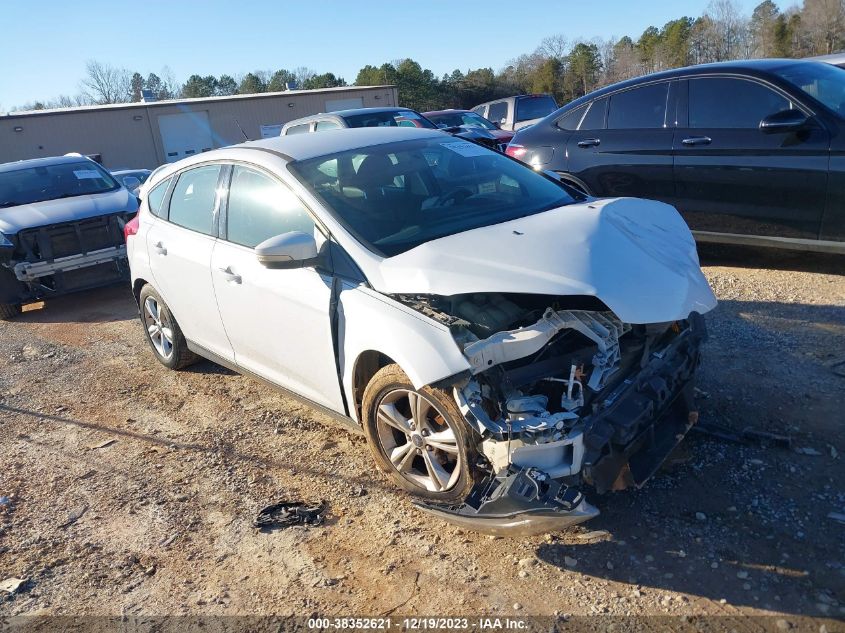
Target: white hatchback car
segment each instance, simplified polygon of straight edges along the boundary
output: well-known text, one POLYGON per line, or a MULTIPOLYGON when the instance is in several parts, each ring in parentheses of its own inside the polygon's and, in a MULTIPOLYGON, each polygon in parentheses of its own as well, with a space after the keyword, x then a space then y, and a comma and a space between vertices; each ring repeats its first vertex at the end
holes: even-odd
POLYGON ((636 199, 590 199, 504 155, 433 130, 365 128, 269 139, 211 151, 159 169, 142 188, 142 210, 126 230, 133 285, 148 342, 157 359, 171 369, 181 368, 200 356, 271 383, 364 430, 376 464, 425 509, 467 526, 492 532, 525 533, 554 529, 596 516, 581 490, 587 486, 600 492, 644 483, 696 420, 691 393, 704 333, 702 314, 715 307, 715 299, 699 267, 693 237, 675 210, 666 204, 636 199))

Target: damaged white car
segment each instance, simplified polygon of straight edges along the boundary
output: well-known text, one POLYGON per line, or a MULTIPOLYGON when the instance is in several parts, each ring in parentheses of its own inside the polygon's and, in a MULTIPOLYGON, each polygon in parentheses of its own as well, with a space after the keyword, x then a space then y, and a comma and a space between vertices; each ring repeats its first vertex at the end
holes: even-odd
POLYGON ((139 216, 127 228, 131 273, 146 338, 159 361, 176 370, 201 356, 272 383, 363 429, 377 465, 427 510, 481 531, 523 533, 553 530, 597 515, 583 493, 643 484, 697 419, 690 394, 705 333, 702 316, 717 303, 700 269, 692 236, 673 207, 641 199, 589 199, 501 154, 436 131, 394 128, 346 130, 269 139, 205 153, 160 169, 144 186, 139 216))

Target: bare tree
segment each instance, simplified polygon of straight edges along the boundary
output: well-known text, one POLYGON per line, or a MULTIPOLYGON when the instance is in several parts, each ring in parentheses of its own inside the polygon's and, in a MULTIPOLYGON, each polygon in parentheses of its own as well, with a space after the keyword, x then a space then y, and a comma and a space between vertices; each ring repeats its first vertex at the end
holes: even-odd
POLYGON ((713 0, 708 7, 704 17, 709 19, 709 26, 712 30, 709 38, 714 46, 714 61, 720 61, 749 57, 751 49, 748 20, 741 12, 736 0, 713 0))
POLYGON ((845 24, 845 9, 843 5, 843 0, 804 0, 803 10, 801 14, 801 21, 802 29, 812 48, 810 52, 814 54, 828 54, 834 52, 843 43, 843 28, 845 24))
POLYGON ((117 68, 94 60, 89 60, 86 65, 86 76, 81 82, 83 94, 96 104, 122 103, 130 101, 132 96, 131 85, 132 73, 124 69, 117 68))
POLYGON ((566 37, 562 34, 558 34, 546 37, 542 40, 535 53, 546 58, 554 58, 562 61, 566 58, 570 49, 570 44, 566 37))
POLYGON ((299 67, 292 70, 292 73, 295 77, 297 82, 297 86, 300 87, 309 79, 316 75, 316 71, 310 68, 304 67, 299 67))

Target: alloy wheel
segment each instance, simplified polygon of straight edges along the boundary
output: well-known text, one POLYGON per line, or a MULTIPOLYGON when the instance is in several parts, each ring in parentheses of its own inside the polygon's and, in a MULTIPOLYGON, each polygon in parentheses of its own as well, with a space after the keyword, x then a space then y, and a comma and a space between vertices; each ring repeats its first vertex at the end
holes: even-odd
POLYGON ((376 421, 377 437, 382 451, 396 471, 406 480, 431 492, 445 492, 454 487, 459 479, 463 468, 462 457, 458 444, 458 439, 452 426, 455 422, 451 421, 433 401, 423 394, 412 390, 400 388, 388 391, 378 403, 376 421))
POLYGON ((168 315, 166 311, 162 311, 161 307, 154 297, 148 296, 144 302, 144 322, 150 340, 157 353, 165 360, 169 360, 173 354, 173 329, 168 315))

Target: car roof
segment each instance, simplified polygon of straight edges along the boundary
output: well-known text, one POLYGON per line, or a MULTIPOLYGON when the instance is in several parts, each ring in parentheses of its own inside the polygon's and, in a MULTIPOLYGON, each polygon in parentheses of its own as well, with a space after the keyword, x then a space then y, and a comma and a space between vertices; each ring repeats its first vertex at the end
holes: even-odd
POLYGON ((446 109, 442 110, 423 112, 422 114, 427 117, 432 116, 437 116, 437 115, 469 113, 476 114, 470 110, 460 109, 446 109))
POLYGON ((43 166, 47 166, 68 163, 77 163, 81 161, 95 162, 84 156, 58 156, 56 157, 48 157, 24 160, 0 164, 0 173, 14 171, 43 166))
POLYGON ((553 98, 551 94, 547 93, 526 93, 528 94, 523 94, 507 96, 494 99, 479 104, 473 107, 475 108, 494 103, 505 101, 512 99, 514 100, 524 98, 551 97, 553 98))
POLYGON ((145 173, 150 174, 151 170, 143 168, 139 168, 137 169, 126 169, 112 170, 109 172, 113 175, 121 175, 133 173, 145 173))
POLYGON ((622 89, 656 81, 684 77, 717 73, 735 73, 763 77, 774 70, 792 66, 821 63, 816 61, 809 61, 797 59, 788 59, 773 58, 769 59, 737 60, 696 65, 673 69, 644 75, 612 84, 596 90, 567 104, 565 108, 582 104, 601 96, 622 89))
POLYGON ((248 142, 231 147, 260 148, 283 154, 293 160, 303 160, 354 149, 389 143, 424 138, 435 138, 454 139, 451 135, 438 130, 406 127, 366 127, 325 131, 319 133, 282 136, 248 142))
POLYGON ((315 121, 323 120, 328 118, 335 117, 342 119, 347 116, 355 116, 355 115, 391 112, 417 112, 410 108, 398 107, 375 107, 371 108, 361 108, 335 111, 307 116, 292 120, 284 124, 283 129, 286 130, 292 127, 309 123, 315 121))

